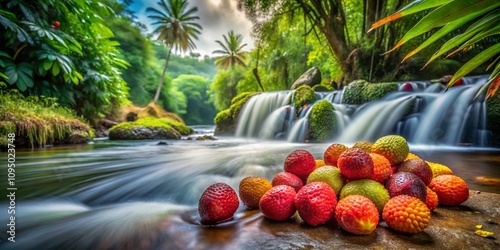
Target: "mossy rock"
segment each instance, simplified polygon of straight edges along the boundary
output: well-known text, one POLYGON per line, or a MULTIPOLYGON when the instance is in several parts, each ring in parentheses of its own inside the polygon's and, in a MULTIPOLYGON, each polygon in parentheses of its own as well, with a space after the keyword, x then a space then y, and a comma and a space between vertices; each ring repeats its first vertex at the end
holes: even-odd
POLYGON ((234 135, 236 127, 236 122, 241 111, 245 103, 253 96, 260 92, 245 92, 238 95, 231 100, 231 104, 229 108, 225 110, 219 112, 214 119, 214 122, 216 126, 214 133, 216 135, 234 135))
POLYGON ((180 139, 182 135, 187 135, 193 132, 193 130, 180 122, 172 119, 166 118, 144 117, 146 118, 141 118, 133 122, 125 122, 112 127, 109 131, 109 138, 112 140, 131 140, 154 139, 180 139))
POLYGON ((312 137, 315 141, 323 142, 327 140, 332 138, 335 134, 336 130, 336 120, 334 112, 334 108, 332 104, 325 100, 321 100, 315 104, 312 108, 311 113, 309 118, 310 124, 310 133, 312 137))
POLYGON ((342 102, 346 104, 362 104, 364 101, 363 95, 363 91, 367 82, 364 80, 357 80, 348 84, 344 89, 342 102))
POLYGON ((493 146, 500 146, 500 128, 498 124, 500 120, 500 95, 498 92, 497 94, 491 97, 486 100, 487 114, 487 129, 491 131, 492 132, 492 136, 489 144, 493 146))
POLYGON ((293 102, 296 108, 297 107, 301 107, 306 104, 310 104, 314 103, 317 99, 316 93, 315 92, 312 87, 311 87, 307 85, 300 85, 295 91, 293 97, 293 102))
POLYGON ((316 92, 325 92, 332 91, 335 89, 330 85, 318 84, 320 85, 316 85, 311 88, 316 92))
POLYGON ((394 82, 388 82, 384 83, 365 83, 363 90, 362 89, 363 95, 363 102, 369 102, 383 98, 383 97, 392 92, 394 92, 398 90, 398 83, 394 82))

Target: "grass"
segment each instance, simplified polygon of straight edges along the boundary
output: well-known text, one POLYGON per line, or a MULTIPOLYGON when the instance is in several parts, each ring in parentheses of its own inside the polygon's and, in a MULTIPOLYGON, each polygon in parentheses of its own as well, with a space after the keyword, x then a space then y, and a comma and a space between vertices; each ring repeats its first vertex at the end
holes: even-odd
POLYGON ((27 138, 30 147, 40 146, 44 146, 58 140, 62 140, 73 132, 77 131, 93 138, 93 132, 89 125, 84 122, 81 118, 77 117, 72 110, 59 106, 55 98, 40 97, 34 96, 25 97, 16 91, 2 91, 0 93, 0 147, 8 145, 6 140, 8 133, 15 133, 17 138, 22 137, 27 138))

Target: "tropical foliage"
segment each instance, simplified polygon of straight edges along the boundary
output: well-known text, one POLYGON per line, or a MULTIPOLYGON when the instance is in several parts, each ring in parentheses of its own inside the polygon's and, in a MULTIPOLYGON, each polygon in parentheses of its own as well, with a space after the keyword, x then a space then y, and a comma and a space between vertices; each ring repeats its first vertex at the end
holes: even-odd
POLYGON ((201 33, 202 27, 195 21, 200 18, 194 14, 198 11, 198 7, 192 7, 188 9, 188 4, 187 0, 162 0, 157 3, 160 5, 160 9, 151 8, 147 8, 147 12, 152 13, 148 17, 155 21, 151 24, 156 27, 153 32, 153 34, 158 35, 157 40, 166 46, 169 50, 164 68, 158 84, 157 90, 154 99, 154 103, 158 102, 168 64, 173 49, 176 52, 181 51, 183 52, 188 51, 196 47, 193 41, 201 33))
POLYGON ((498 37, 500 33, 500 2, 496 0, 478 0, 474 1, 452 0, 441 1, 433 0, 423 1, 419 0, 411 3, 406 6, 399 11, 373 24, 372 29, 377 28, 387 23, 402 17, 430 9, 433 9, 405 34, 391 51, 395 50, 413 38, 437 28, 440 28, 435 32, 416 48, 408 53, 403 59, 403 61, 416 54, 434 42, 465 25, 469 24, 467 28, 444 43, 430 58, 424 67, 441 56, 447 53, 446 58, 450 57, 462 51, 466 51, 473 47, 482 46, 481 42, 491 37, 496 36, 497 42, 488 47, 482 47, 482 51, 476 55, 462 66, 453 76, 448 84, 448 88, 461 78, 468 74, 481 65, 489 61, 489 65, 486 69, 493 69, 488 81, 481 90, 488 88, 486 95, 488 97, 495 94, 500 85, 500 45, 498 37))
POLYGON ((81 0, 67 1, 19 1, 11 0, 0 2, 0 31, 3 35, 0 39, 0 77, 8 84, 8 88, 19 89, 24 95, 42 95, 50 97, 56 97, 61 104, 75 109, 77 113, 91 119, 110 111, 115 106, 126 101, 127 91, 126 85, 119 73, 119 68, 129 65, 121 59, 117 49, 118 43, 111 40, 113 33, 104 23, 103 17, 111 15, 112 11, 100 1, 95 0, 85 1, 81 0))
POLYGON ((219 40, 214 41, 223 49, 220 49, 213 51, 213 54, 219 54, 220 56, 216 59, 215 64, 219 67, 226 69, 230 67, 232 68, 236 65, 241 66, 246 66, 245 61, 246 60, 243 49, 247 45, 246 43, 242 44, 242 37, 240 34, 236 34, 232 31, 228 31, 228 36, 223 35, 224 43, 219 40))

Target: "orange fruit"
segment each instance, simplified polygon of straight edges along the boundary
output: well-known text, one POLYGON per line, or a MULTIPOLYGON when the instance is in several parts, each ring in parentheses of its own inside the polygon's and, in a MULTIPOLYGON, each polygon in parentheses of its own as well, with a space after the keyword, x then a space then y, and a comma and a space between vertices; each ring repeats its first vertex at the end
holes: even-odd
POLYGON ((337 163, 339 169, 341 173, 345 177, 350 180, 361 179, 369 179, 372 175, 374 167, 373 161, 369 154, 361 149, 357 148, 351 148, 344 151, 339 157, 337 163))
POLYGON ((318 168, 326 165, 324 161, 325 160, 315 160, 316 162, 316 168, 318 168))
POLYGON ((410 152, 409 154, 408 152, 408 155, 405 160, 406 162, 406 160, 415 159, 419 159, 421 158, 417 155, 410 152))
POLYGON ((397 231, 405 233, 418 233, 424 230, 429 224, 431 218, 430 211, 426 204, 419 199, 418 198, 406 195, 399 195, 390 199, 384 207, 382 217, 389 227, 397 231))
POLYGON ((259 209, 259 202, 261 198, 266 192, 272 188, 272 184, 266 179, 262 177, 250 176, 252 177, 247 177, 242 180, 239 185, 239 194, 240 198, 245 205, 250 209, 259 209))
POLYGON ((436 193, 431 189, 428 187, 426 187, 427 195, 426 200, 425 202, 430 211, 433 211, 436 207, 437 209, 438 203, 438 197, 436 193))
POLYGON ((324 155, 324 160, 325 164, 333 166, 337 166, 337 161, 341 153, 342 154, 346 149, 347 151, 348 147, 342 144, 332 144, 325 150, 324 155))
POLYGON ((459 205, 467 200, 469 196, 469 189, 465 181, 461 178, 457 176, 453 175, 440 175, 430 181, 429 187, 437 194, 438 198, 440 204, 451 206, 455 206, 459 205))
POLYGON ((374 180, 382 184, 384 184, 388 177, 391 175, 392 171, 391 165, 389 161, 384 156, 377 154, 373 153, 369 153, 369 154, 373 161, 374 165, 374 167, 372 175, 370 179, 374 180))

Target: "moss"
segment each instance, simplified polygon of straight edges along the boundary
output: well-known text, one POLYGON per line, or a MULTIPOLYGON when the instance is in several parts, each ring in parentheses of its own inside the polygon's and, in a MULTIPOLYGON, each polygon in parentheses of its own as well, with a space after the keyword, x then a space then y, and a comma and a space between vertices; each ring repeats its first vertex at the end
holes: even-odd
POLYGON ((387 95, 389 93, 394 92, 398 90, 398 83, 394 82, 389 82, 385 83, 366 83, 363 89, 363 102, 368 102, 380 99, 387 95))
POLYGON ((363 92, 364 88, 367 83, 365 80, 357 80, 348 84, 344 89, 342 102, 348 104, 362 104, 364 100, 363 96, 363 92))
MULTIPOLYGON (((94 131, 82 119, 78 118, 72 110, 59 106, 55 98, 38 97, 36 96, 24 97, 16 91, 9 92, 3 91, 0 94, 0 137, 4 137, 9 133, 16 133, 16 146, 30 145, 31 147, 38 146, 42 146, 60 141, 64 141, 66 137, 70 136, 76 130, 85 132, 92 136, 94 131)), ((0 146, 5 146, 5 142, 0 142, 0 146)))
POLYGON ((227 134, 234 134, 236 122, 241 110, 246 102, 253 96, 260 92, 243 92, 232 99, 230 107, 227 109, 219 112, 214 119, 214 122, 216 126, 215 135, 227 134))
POLYGON ((160 139, 164 138, 171 139, 180 139, 180 135, 187 135, 192 133, 192 129, 180 122, 169 118, 144 117, 137 120, 133 122, 124 122, 112 127, 109 131, 110 133, 110 139, 160 139))
POLYGON ((491 131, 492 133, 492 137, 490 143, 493 146, 500 146, 500 126, 499 128, 498 123, 500 120, 500 95, 498 92, 497 94, 491 97, 486 100, 487 112, 487 129, 491 131))
POLYGON ((325 100, 321 100, 315 104, 312 108, 311 113, 309 118, 310 122, 310 129, 312 138, 317 141, 323 142, 333 137, 336 131, 336 121, 334 113, 334 109, 333 105, 329 102, 325 100))
POLYGON ((317 97, 314 91, 311 86, 305 85, 301 85, 295 90, 293 98, 293 102, 296 108, 297 107, 301 107, 306 104, 310 104, 314 103, 317 99, 317 97))

